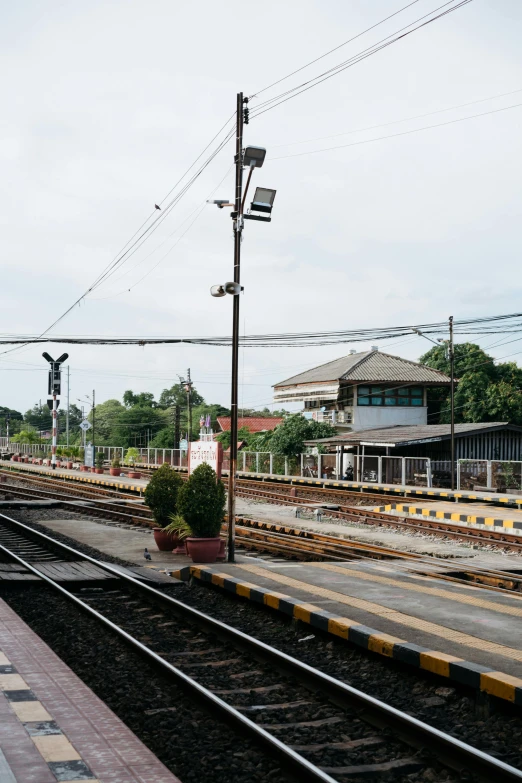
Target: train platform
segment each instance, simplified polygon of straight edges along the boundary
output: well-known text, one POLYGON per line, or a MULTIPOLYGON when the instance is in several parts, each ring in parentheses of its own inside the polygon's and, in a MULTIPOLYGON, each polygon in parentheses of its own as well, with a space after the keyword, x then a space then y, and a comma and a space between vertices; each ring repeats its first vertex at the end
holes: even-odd
POLYGON ((496 697, 522 705, 522 627, 514 619, 522 617, 522 597, 437 579, 438 565, 415 564, 403 561, 382 563, 374 561, 288 563, 241 557, 240 562, 207 566, 189 566, 174 574, 182 579, 192 578, 211 583, 219 588, 288 615, 308 625, 349 641, 368 650, 436 674, 496 697))
POLYGON ((372 508, 374 512, 389 513, 401 516, 409 515, 415 518, 426 518, 443 519, 465 525, 487 527, 522 535, 522 508, 497 508, 493 511, 492 506, 484 502, 474 502, 471 506, 470 504, 437 500, 428 507, 406 503, 394 503, 372 508))
MULTIPOLYGON (((353 490, 387 494, 391 496, 414 497, 421 497, 432 500, 440 500, 452 502, 476 502, 522 509, 522 495, 507 493, 496 493, 458 490, 452 491, 448 489, 391 484, 364 483, 352 481, 303 478, 248 472, 237 472, 241 478, 286 484, 353 490)), ((0 467, 39 473, 71 479, 96 485, 141 493, 146 486, 149 478, 131 479, 125 476, 113 478, 106 474, 101 475, 60 468, 54 470, 46 466, 36 466, 23 463, 15 463, 0 459, 0 467)), ((153 469, 159 467, 154 465, 142 465, 143 469, 153 469)), ((227 476, 227 470, 222 474, 227 476)))
POLYGON ((0 599, 0 783, 71 783, 79 781, 86 783, 180 783, 177 779, 133 733, 58 657, 21 619, 5 602, 0 599))

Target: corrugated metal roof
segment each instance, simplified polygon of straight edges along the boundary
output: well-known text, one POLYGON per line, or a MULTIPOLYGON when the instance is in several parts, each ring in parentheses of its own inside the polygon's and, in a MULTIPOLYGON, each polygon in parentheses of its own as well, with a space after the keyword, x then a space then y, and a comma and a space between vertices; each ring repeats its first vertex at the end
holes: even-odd
MULTIPOLYGON (((242 428, 248 429, 250 433, 268 431, 273 430, 284 421, 282 417, 238 417, 238 430, 242 428)), ((229 431, 231 428, 231 417, 217 417, 217 421, 222 431, 229 431)))
MULTIPOLYGON (((414 441, 423 441, 435 438, 450 438, 450 424, 439 424, 437 425, 400 425, 384 428, 374 428, 347 433, 320 440, 315 442, 338 444, 357 444, 361 442, 399 444, 408 443, 414 441)), ((522 432, 522 427, 504 422, 483 422, 479 423, 463 423, 455 424, 455 437, 482 433, 486 431, 505 427, 511 430, 522 432)))
POLYGON ((275 388, 302 384, 344 380, 358 382, 388 382, 442 384, 450 384, 450 378, 443 373, 415 362, 377 351, 368 351, 349 355, 309 370, 275 384, 275 388))

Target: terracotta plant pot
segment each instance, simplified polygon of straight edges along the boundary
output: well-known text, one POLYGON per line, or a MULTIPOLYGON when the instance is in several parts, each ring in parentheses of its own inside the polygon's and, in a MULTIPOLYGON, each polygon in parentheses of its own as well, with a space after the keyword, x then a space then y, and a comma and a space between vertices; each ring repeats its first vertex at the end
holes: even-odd
POLYGON ((141 477, 141 473, 133 471, 129 471, 127 474, 128 477, 132 479, 140 479, 141 477))
POLYGON ((179 540, 177 534, 173 534, 165 532, 164 530, 159 528, 153 529, 153 533, 156 545, 159 551, 172 551, 177 545, 179 540))
POLYGON ((186 544, 186 540, 184 538, 182 541, 178 541, 178 543, 177 547, 173 550, 173 554, 184 555, 188 555, 186 544))
POLYGON ((83 472, 87 472, 91 469, 87 466, 83 465, 80 466, 80 471, 83 472))
POLYGON ((224 538, 220 538, 220 546, 217 558, 218 561, 224 561, 226 557, 226 542, 224 538))
POLYGON ((43 458, 42 460, 41 458, 37 460, 37 462, 39 465, 43 465, 43 458))
POLYGON ((102 468, 94 468, 93 471, 97 474, 104 474, 104 469, 102 468))
POLYGON ((73 467, 73 463, 72 461, 68 461, 66 464, 67 469, 72 469, 73 467))
POLYGON ((109 470, 110 475, 112 476, 119 477, 121 474, 121 468, 115 468, 111 467, 109 470))
POLYGON ((221 544, 220 536, 206 538, 190 537, 186 538, 188 553, 194 563, 209 563, 216 562, 221 544))

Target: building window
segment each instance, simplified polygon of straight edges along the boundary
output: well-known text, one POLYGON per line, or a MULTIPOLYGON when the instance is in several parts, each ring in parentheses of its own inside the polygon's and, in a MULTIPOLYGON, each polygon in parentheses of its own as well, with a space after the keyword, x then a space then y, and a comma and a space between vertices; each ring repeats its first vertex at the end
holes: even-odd
POLYGON ((359 406, 423 406, 423 387, 415 387, 385 388, 381 386, 359 386, 357 390, 357 402, 359 406))

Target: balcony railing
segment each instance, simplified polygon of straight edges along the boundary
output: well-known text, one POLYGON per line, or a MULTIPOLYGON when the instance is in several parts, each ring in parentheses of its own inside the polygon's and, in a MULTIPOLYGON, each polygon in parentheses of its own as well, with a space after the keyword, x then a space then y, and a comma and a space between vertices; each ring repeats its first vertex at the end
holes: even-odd
POLYGON ((338 424, 343 424, 347 425, 352 424, 353 418, 351 411, 337 411, 334 410, 330 411, 315 411, 312 413, 312 417, 315 421, 328 423, 334 426, 338 424))

